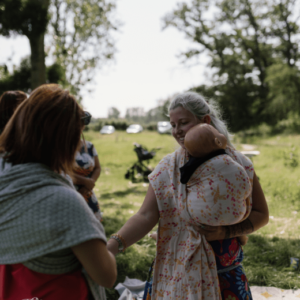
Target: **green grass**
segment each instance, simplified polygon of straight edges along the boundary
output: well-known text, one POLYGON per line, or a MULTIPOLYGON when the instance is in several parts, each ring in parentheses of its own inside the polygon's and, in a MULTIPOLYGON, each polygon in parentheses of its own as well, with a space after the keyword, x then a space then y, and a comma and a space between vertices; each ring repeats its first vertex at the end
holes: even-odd
MULTIPOLYGON (((291 135, 260 138, 243 138, 236 134, 234 138, 234 144, 240 151, 243 144, 255 145, 256 149, 260 151, 260 155, 253 159, 255 169, 263 189, 268 203, 270 214, 269 224, 260 230, 249 236, 249 242, 244 248, 245 257, 243 265, 251 285, 273 286, 286 289, 295 288, 300 288, 300 272, 290 267, 290 257, 300 257, 300 220, 298 216, 300 209, 300 135, 291 135)), ((156 147, 162 147, 153 159, 149 161, 151 167, 155 167, 162 157, 172 152, 177 148, 177 144, 171 136, 146 131, 140 134, 128 134, 124 132, 116 132, 112 135, 101 135, 95 132, 90 131, 85 133, 85 139, 91 141, 97 149, 102 169, 101 175, 96 184, 95 191, 104 214, 104 225, 108 236, 118 230, 139 208, 143 201, 148 185, 144 183, 132 183, 123 177, 127 170, 138 158, 133 150, 133 143, 137 142, 145 146, 149 149, 156 147)), ((155 242, 146 236, 139 242, 131 247, 123 254, 117 255, 118 273, 117 283, 124 282, 125 276, 146 280, 148 269, 155 255, 155 242)), ((118 299, 119 295, 114 289, 107 289, 108 299, 118 299)))

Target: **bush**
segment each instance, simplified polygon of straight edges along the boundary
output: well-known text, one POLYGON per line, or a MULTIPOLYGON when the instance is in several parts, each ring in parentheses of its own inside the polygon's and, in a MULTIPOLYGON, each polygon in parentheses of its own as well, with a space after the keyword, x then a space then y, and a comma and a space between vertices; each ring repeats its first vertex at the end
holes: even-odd
POLYGON ((264 138, 265 137, 272 136, 280 134, 299 134, 300 132, 300 117, 298 113, 290 113, 288 119, 281 120, 277 122, 276 126, 271 126, 265 123, 260 124, 259 126, 253 127, 243 131, 241 131, 236 134, 241 140, 241 142, 245 142, 254 137, 264 138))
POLYGON ((157 129, 157 122, 152 122, 146 125, 145 126, 144 128, 150 131, 156 131, 157 129))
POLYGON ((90 126, 93 131, 100 131, 102 127, 106 125, 110 125, 114 126, 116 130, 118 130, 125 131, 126 129, 131 123, 124 119, 98 119, 95 123, 90 126))

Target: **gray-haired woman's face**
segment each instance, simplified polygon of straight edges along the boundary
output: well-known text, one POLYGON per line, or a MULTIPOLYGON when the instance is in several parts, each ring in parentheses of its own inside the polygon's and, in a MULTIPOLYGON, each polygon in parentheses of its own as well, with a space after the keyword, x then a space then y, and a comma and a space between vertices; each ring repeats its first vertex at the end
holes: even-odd
POLYGON ((178 143, 179 145, 185 149, 184 143, 184 139, 186 134, 189 129, 196 125, 204 122, 200 120, 194 115, 191 112, 180 106, 170 111, 169 116, 170 114, 170 122, 172 126, 172 134, 175 139, 178 143))

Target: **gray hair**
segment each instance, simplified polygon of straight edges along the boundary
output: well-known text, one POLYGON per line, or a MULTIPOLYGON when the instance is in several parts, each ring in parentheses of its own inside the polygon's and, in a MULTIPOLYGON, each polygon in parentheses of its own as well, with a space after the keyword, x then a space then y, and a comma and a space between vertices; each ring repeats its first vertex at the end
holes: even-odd
POLYGON ((204 97, 197 93, 193 92, 186 92, 177 95, 173 98, 169 106, 168 111, 169 112, 180 106, 191 112, 194 116, 200 120, 202 120, 204 116, 209 115, 211 119, 211 125, 213 126, 222 134, 227 138, 228 144, 229 146, 234 147, 231 142, 232 134, 230 134, 227 128, 226 124, 224 120, 222 120, 220 109, 215 101, 211 99, 207 102, 204 97))

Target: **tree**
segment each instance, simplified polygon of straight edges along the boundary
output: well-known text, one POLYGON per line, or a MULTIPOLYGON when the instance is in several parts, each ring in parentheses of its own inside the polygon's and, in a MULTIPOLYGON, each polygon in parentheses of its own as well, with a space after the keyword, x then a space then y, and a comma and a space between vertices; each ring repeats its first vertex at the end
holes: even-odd
POLYGON ((128 121, 129 120, 136 122, 139 122, 143 120, 145 116, 144 108, 140 107, 135 107, 131 108, 128 108, 126 111, 125 117, 128 121))
POLYGON ((50 0, 0 0, 0 34, 9 37, 14 34, 25 35, 29 40, 31 52, 30 60, 31 64, 31 85, 32 89, 46 82, 45 54, 44 49, 44 37, 49 19, 48 15, 48 11, 50 0))
POLYGON ((54 62, 63 68, 66 79, 73 93, 78 94, 82 86, 92 80, 94 71, 101 63, 112 58, 114 51, 113 40, 110 35, 111 30, 116 30, 117 23, 111 15, 114 10, 115 6, 113 2, 101 0, 94 0, 86 1, 80 0, 76 1, 68 0, 0 0, 0 34, 8 37, 15 34, 25 35, 29 39, 31 51, 31 84, 33 89, 46 81, 45 52, 44 40, 46 31, 50 33, 49 37, 48 54, 53 57, 54 62))
POLYGON ((120 114, 120 112, 117 108, 113 107, 110 107, 108 111, 108 119, 118 119, 120 114))
POLYGON ((208 65, 211 69, 213 74, 211 80, 212 85, 209 90, 214 92, 214 96, 222 106, 233 131, 244 129, 264 121, 270 123, 274 122, 274 117, 267 108, 273 100, 268 96, 269 86, 266 79, 268 67, 278 63, 286 64, 292 68, 296 68, 296 64, 299 59, 298 45, 299 39, 297 35, 298 27, 293 17, 296 1, 292 0, 210 0, 192 0, 191 4, 183 3, 178 4, 177 9, 165 16, 164 21, 165 27, 172 26, 183 32, 187 38, 194 42, 195 47, 182 53, 183 61, 191 61, 198 58, 202 53, 206 53, 210 58, 208 65))
MULTIPOLYGON (((12 72, 9 72, 7 66, 5 65, 0 66, 0 96, 6 91, 11 90, 19 90, 23 91, 28 94, 31 92, 31 68, 30 57, 26 57, 21 60, 20 66, 16 67, 12 72)), ((54 63, 46 68, 46 81, 53 83, 57 83, 63 85, 65 85, 66 80, 64 71, 59 64, 54 63)))
POLYGON ((13 70, 12 75, 11 72, 10 74, 6 65, 0 66, 0 95, 2 95, 5 91, 12 90, 20 90, 26 92, 24 93, 29 93, 31 89, 31 82, 30 78, 31 72, 30 58, 29 57, 22 60, 20 66, 17 68, 13 70))
POLYGON ((300 71, 288 65, 284 64, 275 64, 268 68, 267 73, 266 81, 269 87, 269 92, 268 97, 270 100, 270 105, 266 109, 269 113, 275 115, 277 120, 287 119, 290 112, 297 113, 300 115, 300 71))
POLYGON ((69 0, 52 0, 52 4, 50 7, 51 16, 49 31, 53 38, 50 48, 50 52, 58 63, 66 70, 66 78, 69 83, 72 92, 78 95, 81 88, 91 81, 94 76, 95 70, 108 61, 112 59, 115 49, 111 31, 117 30, 118 24, 113 15, 115 7, 115 2, 102 0, 88 0, 90 1, 80 0, 75 1, 69 0))

